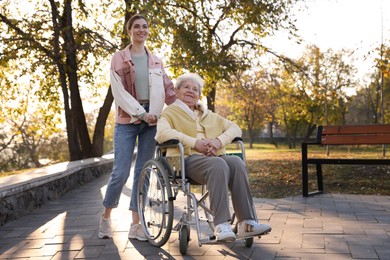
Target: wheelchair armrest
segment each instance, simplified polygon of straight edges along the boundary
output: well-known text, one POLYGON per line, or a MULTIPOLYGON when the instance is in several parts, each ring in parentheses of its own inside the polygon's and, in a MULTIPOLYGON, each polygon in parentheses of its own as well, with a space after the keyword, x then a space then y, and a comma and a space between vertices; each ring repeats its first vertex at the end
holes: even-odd
POLYGON ((163 146, 161 147, 166 146, 174 145, 179 143, 179 140, 175 139, 171 139, 167 141, 162 143, 157 143, 158 146, 163 146))
MULTIPOLYGON (((167 146, 174 145, 179 143, 179 140, 175 139, 171 139, 165 142, 161 143, 159 143, 157 141, 156 145, 160 146, 164 147, 162 146, 167 146)), ((242 141, 244 140, 240 137, 235 137, 232 141, 232 143, 240 141, 242 141)))

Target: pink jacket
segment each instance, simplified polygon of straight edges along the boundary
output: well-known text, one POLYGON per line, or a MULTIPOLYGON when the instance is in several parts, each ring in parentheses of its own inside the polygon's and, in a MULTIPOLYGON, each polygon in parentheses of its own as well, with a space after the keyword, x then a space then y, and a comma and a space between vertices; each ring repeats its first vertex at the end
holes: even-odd
MULTIPOLYGON (((131 59, 130 44, 124 49, 116 52, 113 56, 111 62, 111 85, 115 102, 117 107, 117 111, 116 122, 120 124, 127 124, 136 122, 139 120, 137 116, 145 113, 145 109, 139 104, 135 84, 135 68, 131 59), (127 93, 123 92, 122 88, 131 95, 126 95, 127 93)), ((149 113, 159 116, 166 102, 167 106, 176 100, 176 95, 174 91, 174 87, 172 82, 167 75, 163 67, 162 61, 145 47, 148 55, 149 69, 149 103, 150 101, 149 113)))

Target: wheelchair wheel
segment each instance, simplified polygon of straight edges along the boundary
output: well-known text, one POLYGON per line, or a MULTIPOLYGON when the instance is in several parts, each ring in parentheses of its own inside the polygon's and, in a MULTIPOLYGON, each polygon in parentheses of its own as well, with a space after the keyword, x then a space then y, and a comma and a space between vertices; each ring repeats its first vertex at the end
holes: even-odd
POLYGON ((253 245, 254 239, 254 237, 247 237, 249 238, 244 238, 244 243, 247 248, 249 248, 253 245))
POLYGON ((186 255, 187 253, 188 245, 190 238, 190 227, 187 225, 183 225, 180 230, 179 233, 179 240, 180 252, 182 255, 186 255))
POLYGON ((145 165, 141 173, 138 186, 138 196, 137 200, 141 225, 150 243, 155 246, 161 247, 167 242, 171 234, 174 214, 173 209, 173 203, 171 186, 165 169, 159 161, 153 160, 149 160, 145 165))

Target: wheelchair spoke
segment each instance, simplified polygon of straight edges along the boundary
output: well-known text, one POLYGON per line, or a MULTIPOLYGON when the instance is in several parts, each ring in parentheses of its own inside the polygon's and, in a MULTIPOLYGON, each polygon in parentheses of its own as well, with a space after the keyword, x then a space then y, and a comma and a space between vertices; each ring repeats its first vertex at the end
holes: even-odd
POLYGON ((140 177, 138 189, 138 205, 141 223, 145 233, 151 243, 158 246, 165 244, 169 237, 172 228, 173 216, 173 202, 168 200, 168 199, 172 194, 169 181, 159 162, 151 160, 145 166, 140 177))

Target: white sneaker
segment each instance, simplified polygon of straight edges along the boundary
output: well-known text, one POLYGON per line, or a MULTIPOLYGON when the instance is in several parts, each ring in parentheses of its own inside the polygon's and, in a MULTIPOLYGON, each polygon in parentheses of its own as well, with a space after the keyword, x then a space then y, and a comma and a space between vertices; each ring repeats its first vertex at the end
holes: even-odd
POLYGON ((133 224, 135 225, 131 225, 128 235, 128 238, 131 239, 136 239, 140 241, 146 241, 148 240, 142 229, 141 225, 139 224, 133 224))
POLYGON ((261 224, 256 221, 252 219, 247 219, 249 220, 245 220, 238 223, 238 229, 237 236, 238 238, 242 238, 256 236, 262 235, 266 234, 270 232, 272 228, 269 224, 261 224))
POLYGON ((224 223, 218 224, 215 228, 215 230, 214 235, 215 235, 217 240, 220 241, 234 241, 236 238, 236 236, 232 230, 231 226, 228 221, 224 223))
POLYGON ((112 219, 108 218, 107 219, 102 216, 101 215, 100 220, 99 230, 98 237, 101 239, 107 239, 112 237, 111 224, 111 220, 112 219))

